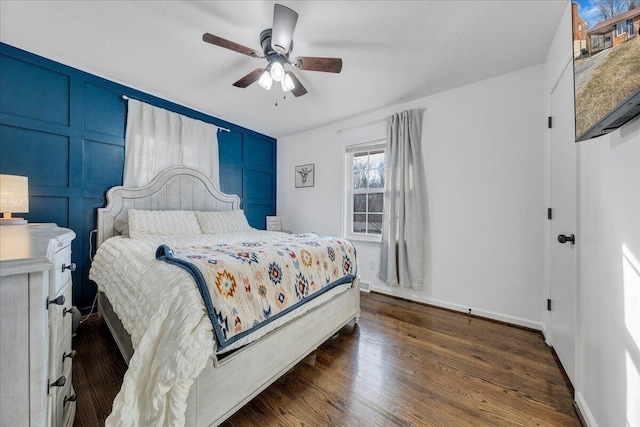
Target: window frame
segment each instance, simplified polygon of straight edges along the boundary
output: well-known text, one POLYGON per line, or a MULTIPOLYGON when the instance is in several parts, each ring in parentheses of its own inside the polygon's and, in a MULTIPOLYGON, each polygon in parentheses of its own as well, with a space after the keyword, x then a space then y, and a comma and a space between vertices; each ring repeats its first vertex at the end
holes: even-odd
MULTIPOLYGON (((384 196, 385 187, 377 189, 353 189, 354 176, 353 171, 354 161, 354 157, 360 154, 382 151, 385 156, 385 165, 386 163, 386 139, 377 139, 368 142, 346 146, 345 149, 345 181, 344 179, 345 208, 343 213, 344 235, 346 239, 364 242, 380 243, 382 239, 382 234, 354 232, 353 226, 354 207, 353 200, 355 194, 375 194, 380 193, 384 196)), ((369 214, 368 207, 365 214, 369 214)))

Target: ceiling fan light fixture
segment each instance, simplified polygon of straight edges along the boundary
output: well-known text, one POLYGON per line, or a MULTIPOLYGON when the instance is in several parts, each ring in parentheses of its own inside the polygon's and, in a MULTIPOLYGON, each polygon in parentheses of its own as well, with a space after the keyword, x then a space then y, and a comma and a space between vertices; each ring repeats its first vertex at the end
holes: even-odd
POLYGON ((260 44, 262 48, 261 52, 212 34, 208 33, 203 34, 202 41, 249 56, 266 60, 266 68, 257 68, 252 71, 237 81, 233 83, 233 87, 244 88, 258 81, 260 86, 269 92, 273 85, 273 81, 279 82, 283 92, 290 92, 293 96, 298 97, 305 95, 308 91, 294 73, 285 69, 287 63, 300 70, 333 73, 340 73, 342 69, 342 59, 326 57, 298 57, 292 60, 290 58, 294 45, 293 36, 298 18, 297 12, 280 4, 274 4, 273 26, 264 30, 260 33, 260 44))
POLYGON ((286 92, 290 91, 295 88, 295 84, 292 79, 289 73, 286 73, 281 83, 283 91, 286 92))
POLYGON ((269 71, 270 70, 265 70, 258 81, 258 84, 262 87, 267 90, 270 90, 273 82, 273 80, 269 71))
POLYGON ((282 81, 285 75, 284 67, 282 63, 276 60, 271 63, 270 71, 271 75, 271 77, 273 80, 278 82, 282 81))

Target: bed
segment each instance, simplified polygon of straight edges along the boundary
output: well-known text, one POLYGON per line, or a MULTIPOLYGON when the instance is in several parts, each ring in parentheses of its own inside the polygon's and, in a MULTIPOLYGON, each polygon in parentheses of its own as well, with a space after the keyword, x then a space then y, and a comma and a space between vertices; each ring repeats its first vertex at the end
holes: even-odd
MULTIPOLYGON (((163 423, 170 424, 177 422, 190 426, 217 426, 351 321, 357 322, 360 312, 359 278, 355 274, 349 281, 315 299, 312 308, 299 308, 288 313, 248 343, 227 352, 210 351, 205 357, 204 367, 197 367, 193 382, 187 381, 176 388, 177 400, 183 400, 186 406, 154 401, 150 406, 160 406, 163 423)), ((240 200, 237 196, 221 193, 202 172, 186 167, 173 167, 162 172, 148 185, 138 188, 114 187, 107 192, 107 206, 98 210, 97 232, 98 262, 106 263, 105 256, 101 255, 101 248, 108 239, 115 237, 110 242, 124 241, 130 210, 227 212, 240 209, 240 200)), ((99 284, 98 307, 132 373, 156 364, 143 359, 160 352, 156 347, 149 351, 145 332, 129 333, 124 326, 117 308, 118 298, 111 295, 112 301, 102 290, 100 275, 93 275, 93 279, 99 284)), ((141 392, 140 386, 127 397, 123 391, 130 375, 127 371, 121 393, 114 402, 114 412, 117 405, 121 414, 141 409, 128 402, 141 392)), ((208 341, 202 338, 193 348, 174 357, 184 358, 184 353, 196 354, 198 359, 210 349, 202 347, 208 341)), ((158 275, 168 278, 167 269, 173 269, 178 276, 188 274, 174 265, 158 264, 158 275)), ((205 326, 200 322, 197 327, 201 336, 211 329, 211 323, 205 326)), ((180 310, 187 316, 202 316, 201 310, 180 310)), ((156 372, 148 376, 166 376, 166 372, 156 372)), ((173 298, 169 295, 176 288, 168 288, 166 299, 173 298)), ((160 299, 150 303, 162 306, 164 300, 160 299)), ((143 270, 139 275, 152 277, 151 273, 143 270)), ((158 242, 151 239, 150 246, 158 242)), ((122 260, 125 265, 132 260, 122 260)), ((129 324, 137 324, 129 319, 129 324)))

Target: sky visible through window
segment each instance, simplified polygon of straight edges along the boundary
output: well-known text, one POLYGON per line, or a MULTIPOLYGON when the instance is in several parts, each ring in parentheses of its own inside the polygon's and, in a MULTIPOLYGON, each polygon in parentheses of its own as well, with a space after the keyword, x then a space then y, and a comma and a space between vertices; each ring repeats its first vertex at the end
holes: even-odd
POLYGON ((587 31, 594 27, 597 23, 601 22, 603 19, 598 9, 598 0, 573 0, 573 2, 578 4, 578 12, 587 24, 587 31))

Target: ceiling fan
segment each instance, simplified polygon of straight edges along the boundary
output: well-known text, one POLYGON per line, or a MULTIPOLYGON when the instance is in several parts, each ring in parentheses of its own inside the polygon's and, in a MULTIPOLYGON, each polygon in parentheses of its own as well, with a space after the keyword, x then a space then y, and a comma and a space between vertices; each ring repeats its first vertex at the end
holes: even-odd
POLYGON ((285 71, 285 65, 289 64, 301 70, 340 73, 342 68, 342 58, 306 57, 289 58, 293 48, 293 35, 299 14, 291 9, 279 4, 274 4, 274 10, 273 27, 262 31, 260 35, 261 52, 206 32, 203 36, 203 41, 247 55, 255 58, 266 59, 268 63, 265 68, 258 68, 236 81, 233 85, 240 88, 245 88, 257 81, 261 87, 270 91, 273 81, 280 82, 284 92, 290 91, 294 96, 299 97, 308 92, 292 71, 285 71))

